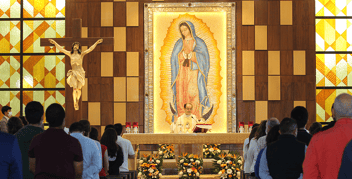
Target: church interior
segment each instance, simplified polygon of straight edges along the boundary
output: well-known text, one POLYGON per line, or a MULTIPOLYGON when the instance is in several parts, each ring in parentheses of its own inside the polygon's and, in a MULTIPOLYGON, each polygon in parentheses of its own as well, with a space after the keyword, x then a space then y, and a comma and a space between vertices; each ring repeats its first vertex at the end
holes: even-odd
MULTIPOLYGON (((297 106, 304 106, 309 113, 307 125, 307 130, 315 121, 324 125, 333 120, 331 108, 335 98, 342 93, 352 94, 352 37, 351 2, 343 1, 303 0, 222 0, 218 1, 206 0, 9 0, 0 2, 0 106, 11 106, 13 116, 24 116, 25 105, 31 101, 39 101, 46 108, 53 103, 58 103, 64 107, 66 113, 65 122, 67 128, 75 122, 86 118, 102 137, 106 125, 119 123, 138 126, 138 136, 130 134, 129 139, 139 141, 139 146, 134 145, 135 151, 140 150, 141 156, 151 154, 158 149, 163 142, 172 140, 178 141, 181 133, 169 138, 169 126, 173 121, 172 110, 181 111, 176 105, 172 107, 172 101, 179 100, 179 91, 163 86, 173 80, 173 66, 169 64, 177 39, 181 37, 180 32, 167 29, 180 18, 184 13, 200 21, 193 20, 197 39, 193 33, 193 28, 188 27, 197 46, 204 40, 210 55, 210 61, 219 56, 218 64, 210 62, 210 69, 205 76, 200 62, 195 63, 200 73, 209 81, 205 84, 218 84, 217 88, 205 87, 211 104, 207 106, 214 129, 206 134, 187 139, 187 144, 191 144, 196 140, 216 143, 218 137, 222 136, 222 150, 235 150, 242 153, 243 142, 249 135, 249 126, 275 116, 280 121, 291 114, 291 110, 297 106), (67 83, 68 73, 72 68, 72 59, 50 43, 47 39, 56 39, 69 52, 74 48, 69 45, 76 41, 81 43, 82 52, 88 49, 99 39, 103 39, 102 43, 84 57, 82 66, 85 72, 84 81, 78 103, 79 109, 75 109, 74 95, 75 90, 67 83), (164 13, 164 19, 170 18, 175 20, 158 20, 158 13, 164 13), (226 14, 217 16, 207 20, 212 13, 226 14), (205 29, 209 29, 209 36, 201 34, 205 29), (219 98, 210 97, 219 90, 219 98), (171 49, 164 53, 167 57, 163 60, 163 49, 171 49), (217 68, 220 78, 213 77, 217 68), (148 144, 147 140, 152 140, 154 145, 141 145, 148 144), (217 27, 217 23, 223 23, 223 27, 217 27), (199 27, 202 22, 207 28, 199 27), (154 97, 163 94, 167 97, 154 97), (215 46, 208 45, 214 41, 215 46), (241 125, 245 131, 240 131, 241 125)), ((202 97, 203 93, 198 82, 197 99, 202 97)), ((203 100, 199 100, 197 104, 202 107, 203 100)), ((201 108, 199 113, 206 113, 201 108)))

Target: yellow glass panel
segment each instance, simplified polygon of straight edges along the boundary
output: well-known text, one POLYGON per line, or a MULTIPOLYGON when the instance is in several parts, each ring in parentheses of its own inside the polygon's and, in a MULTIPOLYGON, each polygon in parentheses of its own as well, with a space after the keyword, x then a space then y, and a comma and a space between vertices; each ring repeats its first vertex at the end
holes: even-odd
POLYGON ((26 88, 65 88, 65 82, 66 84, 65 77, 65 55, 59 55, 57 56, 23 56, 23 87, 26 88))
POLYGON ((46 18, 65 17, 65 0, 24 0, 23 15, 24 18, 46 18))
POLYGON ((1 0, 0 3, 0 18, 20 18, 21 5, 21 0, 1 0))
POLYGON ((0 88, 19 88, 20 86, 20 74, 21 70, 20 65, 20 56, 0 56, 0 88))
POLYGON ((20 53, 20 36, 21 30, 20 32, 21 25, 20 21, 0 21, 0 53, 20 53))
POLYGON ((64 38, 65 36, 65 20, 44 20, 46 21, 41 20, 37 21, 29 20, 31 21, 24 21, 23 24, 23 52, 26 53, 52 53, 59 52, 56 48, 55 46, 40 46, 40 38, 64 38))
POLYGON ((268 100, 280 100, 281 96, 281 91, 280 87, 281 89, 280 80, 280 76, 268 76, 268 100))
POLYGON ((352 41, 352 20, 350 19, 316 19, 316 51, 352 51, 352 45, 351 47, 352 41))
POLYGON ((331 116, 331 110, 332 104, 333 104, 336 97, 337 96, 340 94, 345 93, 352 95, 352 90, 350 89, 317 89, 316 92, 316 121, 319 122, 328 122, 333 120, 331 116))
POLYGON ((47 107, 54 103, 57 103, 63 106, 64 109, 65 107, 65 90, 59 90, 61 91, 56 90, 58 91, 24 91, 23 94, 23 102, 22 109, 24 112, 25 107, 28 103, 32 101, 36 101, 40 102, 43 106, 44 107, 44 111, 46 111, 47 107))
MULTIPOLYGON (((0 105, 2 106, 6 106, 6 105, 11 107, 13 109, 11 109, 13 116, 19 116, 20 114, 20 92, 18 91, 0 91, 0 105)), ((2 116, 2 112, 0 115, 2 116)))
POLYGON ((255 119, 256 123, 260 123, 263 120, 267 120, 268 118, 268 101, 256 101, 255 104, 255 119))
POLYGON ((352 1, 350 0, 315 0, 315 12, 316 16, 352 16, 352 1))
POLYGON ((88 119, 90 123, 90 125, 101 125, 100 114, 101 114, 100 111, 100 102, 88 102, 88 119))
POLYGON ((331 87, 336 86, 340 87, 347 86, 352 86, 352 58, 351 54, 316 54, 316 86, 319 87, 324 87, 326 86, 331 87))

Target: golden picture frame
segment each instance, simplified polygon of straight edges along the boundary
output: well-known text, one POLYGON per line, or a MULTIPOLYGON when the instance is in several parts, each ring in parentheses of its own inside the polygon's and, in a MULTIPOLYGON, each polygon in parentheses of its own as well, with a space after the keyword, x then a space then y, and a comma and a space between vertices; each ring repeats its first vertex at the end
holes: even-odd
POLYGON ((194 107, 193 114, 199 118, 204 118, 208 123, 213 125, 213 133, 236 133, 236 57, 236 5, 234 2, 230 3, 200 3, 144 3, 144 46, 145 50, 144 54, 145 66, 145 104, 144 109, 145 113, 145 133, 168 133, 170 124, 180 116, 184 111, 182 106, 186 103, 191 103, 194 107))

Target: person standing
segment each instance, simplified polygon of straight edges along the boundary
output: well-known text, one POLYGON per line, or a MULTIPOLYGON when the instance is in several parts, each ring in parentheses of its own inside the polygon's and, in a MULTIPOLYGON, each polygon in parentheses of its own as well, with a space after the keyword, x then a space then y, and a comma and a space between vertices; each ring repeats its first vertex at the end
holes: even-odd
POLYGON ((121 166, 120 167, 120 172, 129 172, 128 165, 128 159, 134 159, 135 157, 135 155, 133 147, 131 143, 128 139, 125 139, 121 137, 123 134, 122 132, 123 128, 121 124, 119 123, 118 123, 114 125, 115 129, 115 130, 117 133, 117 141, 116 143, 122 148, 123 156, 123 162, 121 166))
POLYGON ((90 126, 88 125, 83 126, 85 125, 81 124, 86 122, 79 121, 81 122, 76 122, 71 125, 70 128, 70 135, 75 138, 79 141, 82 147, 83 159, 83 172, 82 177, 85 179, 99 179, 99 172, 101 171, 102 167, 102 160, 100 142, 98 147, 97 143, 93 140, 84 135, 87 131, 90 131, 90 126))
POLYGON ((32 101, 27 104, 25 108, 25 113, 27 120, 30 124, 26 126, 18 131, 15 135, 18 141, 22 156, 23 166, 23 178, 26 179, 33 179, 34 175, 29 171, 29 162, 28 153, 30 144, 32 140, 36 135, 41 133, 44 132, 43 127, 43 121, 44 117, 43 116, 44 112, 42 104, 36 101, 32 101))
POLYGON ((12 111, 11 110, 12 108, 8 106, 3 106, 1 112, 2 110, 3 115, 4 115, 2 119, 0 121, 0 131, 7 133, 8 133, 7 124, 7 123, 9 119, 12 115, 12 111))
POLYGON ((336 119, 335 126, 325 131, 322 131, 314 135, 307 150, 306 157, 303 164, 303 178, 312 179, 326 179, 337 178, 341 164, 343 153, 346 146, 352 139, 352 96, 346 93, 342 93, 336 97, 334 104, 334 111, 336 119))
POLYGON ((298 131, 297 136, 297 140, 300 141, 304 143, 308 146, 310 142, 312 135, 308 133, 308 132, 305 127, 307 123, 308 119, 308 112, 306 108, 302 106, 296 106, 291 112, 291 118, 297 121, 298 131))
POLYGON ((298 129, 297 128, 297 123, 294 119, 290 118, 284 118, 281 122, 279 126, 279 131, 280 135, 277 141, 270 143, 263 151, 260 161, 260 168, 259 175, 261 179, 297 179, 297 178, 301 179, 303 170, 302 168, 302 164, 305 158, 306 149, 306 145, 296 139, 298 129))
POLYGON ((45 115, 47 120, 49 124, 49 129, 38 135, 34 137, 30 145, 28 153, 29 159, 29 169, 34 175, 34 179, 62 178, 69 179, 74 179, 82 177, 83 164, 83 158, 81 146, 79 141, 73 137, 65 133, 63 129, 65 124, 65 112, 62 106, 56 103, 49 105, 46 111, 45 115))
POLYGON ((19 148, 18 142, 15 136, 0 131, 0 175, 2 179, 22 179, 22 165, 21 152, 19 148))

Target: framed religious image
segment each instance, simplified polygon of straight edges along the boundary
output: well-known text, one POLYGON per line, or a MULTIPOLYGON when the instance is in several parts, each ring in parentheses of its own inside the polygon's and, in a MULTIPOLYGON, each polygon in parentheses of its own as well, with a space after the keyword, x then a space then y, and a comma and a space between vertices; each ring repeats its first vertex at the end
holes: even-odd
POLYGON ((186 114, 186 110, 191 110, 191 115, 207 124, 212 124, 212 133, 229 133, 236 132, 236 38, 235 15, 236 3, 146 3, 144 8, 145 84, 145 133, 170 133, 170 127, 181 115, 186 114))

